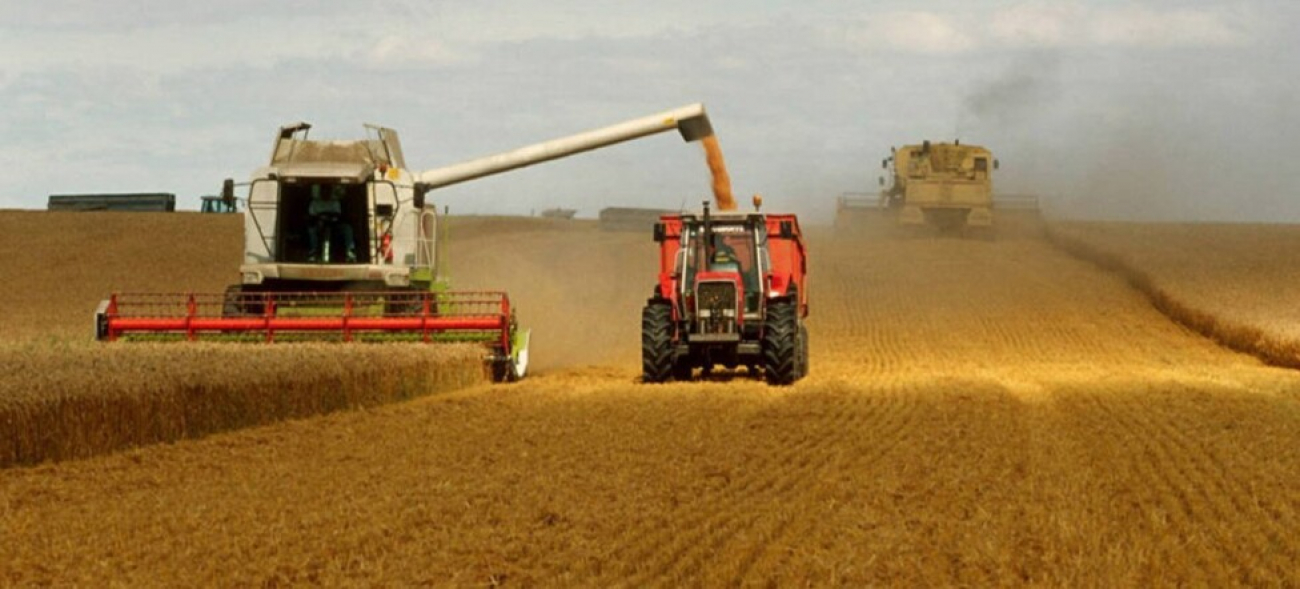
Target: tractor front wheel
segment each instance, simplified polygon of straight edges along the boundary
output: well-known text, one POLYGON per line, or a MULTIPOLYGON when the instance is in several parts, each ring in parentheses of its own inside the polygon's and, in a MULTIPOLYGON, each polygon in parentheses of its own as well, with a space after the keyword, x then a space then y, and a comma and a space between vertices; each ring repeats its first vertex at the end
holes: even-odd
POLYGON ((643 309, 642 320, 642 339, 643 381, 649 383, 665 382, 671 378, 676 370, 673 359, 673 341, 672 308, 666 304, 651 302, 643 309))
POLYGON ((799 327, 795 305, 791 301, 779 300, 769 303, 766 310, 762 343, 762 350, 764 365, 764 374, 768 384, 779 385, 789 385, 800 377, 800 356, 799 327))

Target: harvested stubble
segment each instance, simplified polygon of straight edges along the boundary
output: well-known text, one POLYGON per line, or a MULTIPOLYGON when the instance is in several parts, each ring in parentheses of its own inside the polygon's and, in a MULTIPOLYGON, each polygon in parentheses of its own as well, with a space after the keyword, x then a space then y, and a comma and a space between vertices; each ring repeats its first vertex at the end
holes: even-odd
POLYGON ((1155 306, 1172 319, 1230 348, 1257 356, 1272 365, 1300 368, 1300 307, 1293 296, 1300 279, 1300 259, 1293 253, 1300 249, 1300 232, 1290 226, 1247 224, 1058 223, 1050 227, 1048 238, 1070 253, 1122 276, 1130 285, 1147 295, 1155 306))
POLYGON ((538 287, 512 290, 544 349, 555 351, 548 372, 516 385, 483 387, 360 412, 348 412, 57 465, 0 471, 0 534, 9 550, 0 562, 0 584, 245 585, 305 584, 647 586, 784 585, 1300 585, 1300 489, 1300 377, 1220 347, 1169 321, 1121 280, 1035 240, 846 242, 813 236, 813 373, 794 387, 778 388, 721 375, 700 384, 637 385, 637 317, 654 278, 654 244, 648 239, 495 220, 481 233, 465 222, 456 237, 459 281, 515 280, 538 287), (562 364, 605 363, 614 367, 566 368, 562 364))
POLYGON ((28 344, 0 344, 0 424, 0 467, 86 457, 124 448, 196 437, 285 419, 306 417, 349 408, 365 407, 473 385, 485 381, 481 347, 469 345, 373 345, 287 344, 278 346, 225 344, 28 344))

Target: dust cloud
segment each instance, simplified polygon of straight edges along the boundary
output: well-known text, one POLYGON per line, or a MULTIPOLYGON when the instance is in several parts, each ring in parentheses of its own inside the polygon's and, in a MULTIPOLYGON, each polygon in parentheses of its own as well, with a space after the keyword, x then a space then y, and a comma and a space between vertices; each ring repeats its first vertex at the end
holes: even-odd
MULTIPOLYGON (((1300 128, 1300 122, 1286 89, 1258 82, 1258 72, 1246 73, 1238 59, 1199 61, 1199 56, 1147 56, 1043 54, 1014 61, 986 83, 976 85, 961 101, 962 139, 988 146, 1003 165, 995 178, 995 194, 1038 194, 1048 216, 1067 219, 1141 221, 1300 222, 1300 207, 1293 202, 1300 190, 1300 176, 1284 157, 1300 128)), ((1247 61, 1248 52, 1236 57, 1247 61)))

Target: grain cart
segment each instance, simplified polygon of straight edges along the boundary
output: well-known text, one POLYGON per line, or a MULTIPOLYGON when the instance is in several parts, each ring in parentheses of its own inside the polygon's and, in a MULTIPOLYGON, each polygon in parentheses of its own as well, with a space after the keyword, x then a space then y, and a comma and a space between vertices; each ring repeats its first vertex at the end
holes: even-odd
POLYGON ((732 369, 744 365, 752 375, 761 372, 770 384, 789 385, 808 373, 808 333, 803 319, 808 315, 806 249, 796 215, 730 212, 712 213, 706 201, 702 214, 665 214, 654 228, 654 237, 661 247, 658 282, 642 313, 643 381, 689 380, 697 367, 708 373, 716 364, 732 369))
MULTIPOLYGON (((689 142, 713 133, 703 107, 698 104, 425 172, 408 171, 397 132, 369 125, 370 138, 351 141, 310 141, 306 122, 280 128, 267 166, 255 171, 244 195, 245 243, 239 283, 218 294, 114 294, 100 304, 95 317, 96 337, 101 340, 134 339, 229 339, 273 342, 309 339, 360 340, 469 341, 485 343, 493 376, 499 381, 523 377, 527 367, 528 331, 518 326, 509 298, 502 292, 467 292, 451 290, 439 263, 439 217, 429 192, 446 186, 670 130, 677 130, 689 142)), ((232 206, 237 199, 235 182, 226 180, 221 198, 232 206)))

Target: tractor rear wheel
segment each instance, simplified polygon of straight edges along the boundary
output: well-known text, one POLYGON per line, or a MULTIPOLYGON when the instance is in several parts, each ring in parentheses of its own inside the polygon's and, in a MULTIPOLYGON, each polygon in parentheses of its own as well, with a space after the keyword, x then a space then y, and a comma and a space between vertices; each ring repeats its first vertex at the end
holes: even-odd
POLYGON ((799 327, 795 306, 791 301, 782 300, 769 303, 766 310, 762 346, 765 378, 770 385, 789 385, 799 378, 799 369, 800 345, 798 341, 799 327))
POLYGON ((673 359, 673 341, 672 308, 666 304, 652 302, 647 304, 643 310, 642 323, 642 341, 643 381, 654 383, 670 380, 676 370, 673 359))
POLYGON ((800 361, 799 378, 803 378, 809 374, 809 339, 807 327, 801 323, 799 327, 800 352, 800 361))

